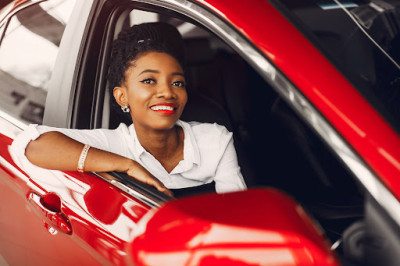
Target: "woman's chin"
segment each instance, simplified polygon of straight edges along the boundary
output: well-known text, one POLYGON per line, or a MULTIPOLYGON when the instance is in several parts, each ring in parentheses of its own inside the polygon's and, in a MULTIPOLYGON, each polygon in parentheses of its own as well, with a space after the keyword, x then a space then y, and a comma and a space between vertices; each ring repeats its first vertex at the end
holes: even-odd
POLYGON ((156 131, 165 131, 173 129, 176 123, 177 119, 173 119, 175 120, 159 121, 152 121, 154 122, 150 124, 149 127, 150 128, 156 131))
POLYGON ((162 131, 171 130, 179 119, 178 115, 169 116, 151 115, 153 116, 148 116, 144 119, 135 119, 135 117, 132 117, 133 121, 134 124, 136 129, 139 130, 139 127, 144 128, 142 129, 149 130, 162 131))

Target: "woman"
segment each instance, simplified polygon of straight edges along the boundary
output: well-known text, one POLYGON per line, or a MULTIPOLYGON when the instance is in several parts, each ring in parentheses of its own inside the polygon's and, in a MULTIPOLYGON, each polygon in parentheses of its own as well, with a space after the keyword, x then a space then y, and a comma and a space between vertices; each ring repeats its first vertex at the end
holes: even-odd
POLYGON ((147 23, 134 26, 120 34, 113 47, 108 79, 115 99, 122 111, 130 115, 133 123, 129 127, 122 123, 116 130, 97 129, 89 130, 60 129, 43 126, 31 125, 15 139, 11 148, 23 164, 33 164, 46 169, 104 172, 112 171, 125 172, 130 176, 155 187, 160 191, 171 194, 168 189, 193 187, 214 182, 216 191, 223 192, 246 189, 238 164, 231 133, 220 125, 193 122, 187 123, 179 120, 187 100, 185 75, 182 68, 184 60, 182 39, 176 28, 164 23, 147 23))

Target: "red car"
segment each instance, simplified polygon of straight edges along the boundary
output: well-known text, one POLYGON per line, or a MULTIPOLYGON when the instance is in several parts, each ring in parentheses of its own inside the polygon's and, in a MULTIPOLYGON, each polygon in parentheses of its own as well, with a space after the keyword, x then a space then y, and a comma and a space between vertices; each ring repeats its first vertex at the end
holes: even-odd
POLYGON ((0 17, 0 265, 295 265, 397 265, 400 259, 400 5, 396 0, 268 0, 231 1, 227 0, 55 0, 39 1, 17 0, 2 9, 0 17), (115 128, 122 120, 111 106, 106 77, 111 42, 121 30, 134 24, 162 20, 175 25, 184 37, 186 46, 189 103, 181 119, 222 124, 233 132, 239 162, 249 190, 223 194, 207 193, 197 194, 189 189, 177 190, 174 199, 120 173, 86 173, 43 170, 39 175, 22 168, 9 149, 14 137, 31 123, 70 128, 115 128))

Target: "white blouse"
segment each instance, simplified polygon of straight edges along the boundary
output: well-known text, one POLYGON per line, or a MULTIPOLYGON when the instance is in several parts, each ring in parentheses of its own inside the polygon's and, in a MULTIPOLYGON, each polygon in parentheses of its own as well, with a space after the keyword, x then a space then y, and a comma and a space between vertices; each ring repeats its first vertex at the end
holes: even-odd
POLYGON ((186 122, 179 120, 176 125, 182 127, 184 134, 184 158, 169 174, 165 169, 153 156, 142 147, 137 137, 133 124, 129 126, 121 123, 118 128, 113 130, 107 129, 82 130, 76 129, 63 129, 44 126, 31 125, 17 136, 12 144, 11 149, 17 164, 24 170, 24 166, 30 169, 34 168, 25 155, 25 149, 29 142, 36 139, 42 134, 49 131, 58 131, 82 143, 87 144, 93 147, 121 155, 137 161, 162 182, 166 187, 171 189, 191 187, 209 183, 215 180, 216 186, 216 191, 219 193, 247 189, 238 164, 236 152, 233 143, 233 135, 224 127, 216 124, 193 122, 186 122))

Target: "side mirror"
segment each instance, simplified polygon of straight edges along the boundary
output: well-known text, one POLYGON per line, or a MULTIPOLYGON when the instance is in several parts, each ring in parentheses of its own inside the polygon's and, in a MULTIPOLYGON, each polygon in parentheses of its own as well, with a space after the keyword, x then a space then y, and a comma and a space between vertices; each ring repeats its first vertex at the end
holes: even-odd
POLYGON ((139 223, 139 232, 132 241, 128 251, 137 265, 340 265, 335 255, 330 249, 329 244, 322 232, 304 211, 302 207, 285 194, 275 189, 250 189, 246 191, 222 194, 209 194, 185 198, 178 200, 170 201, 139 223))

